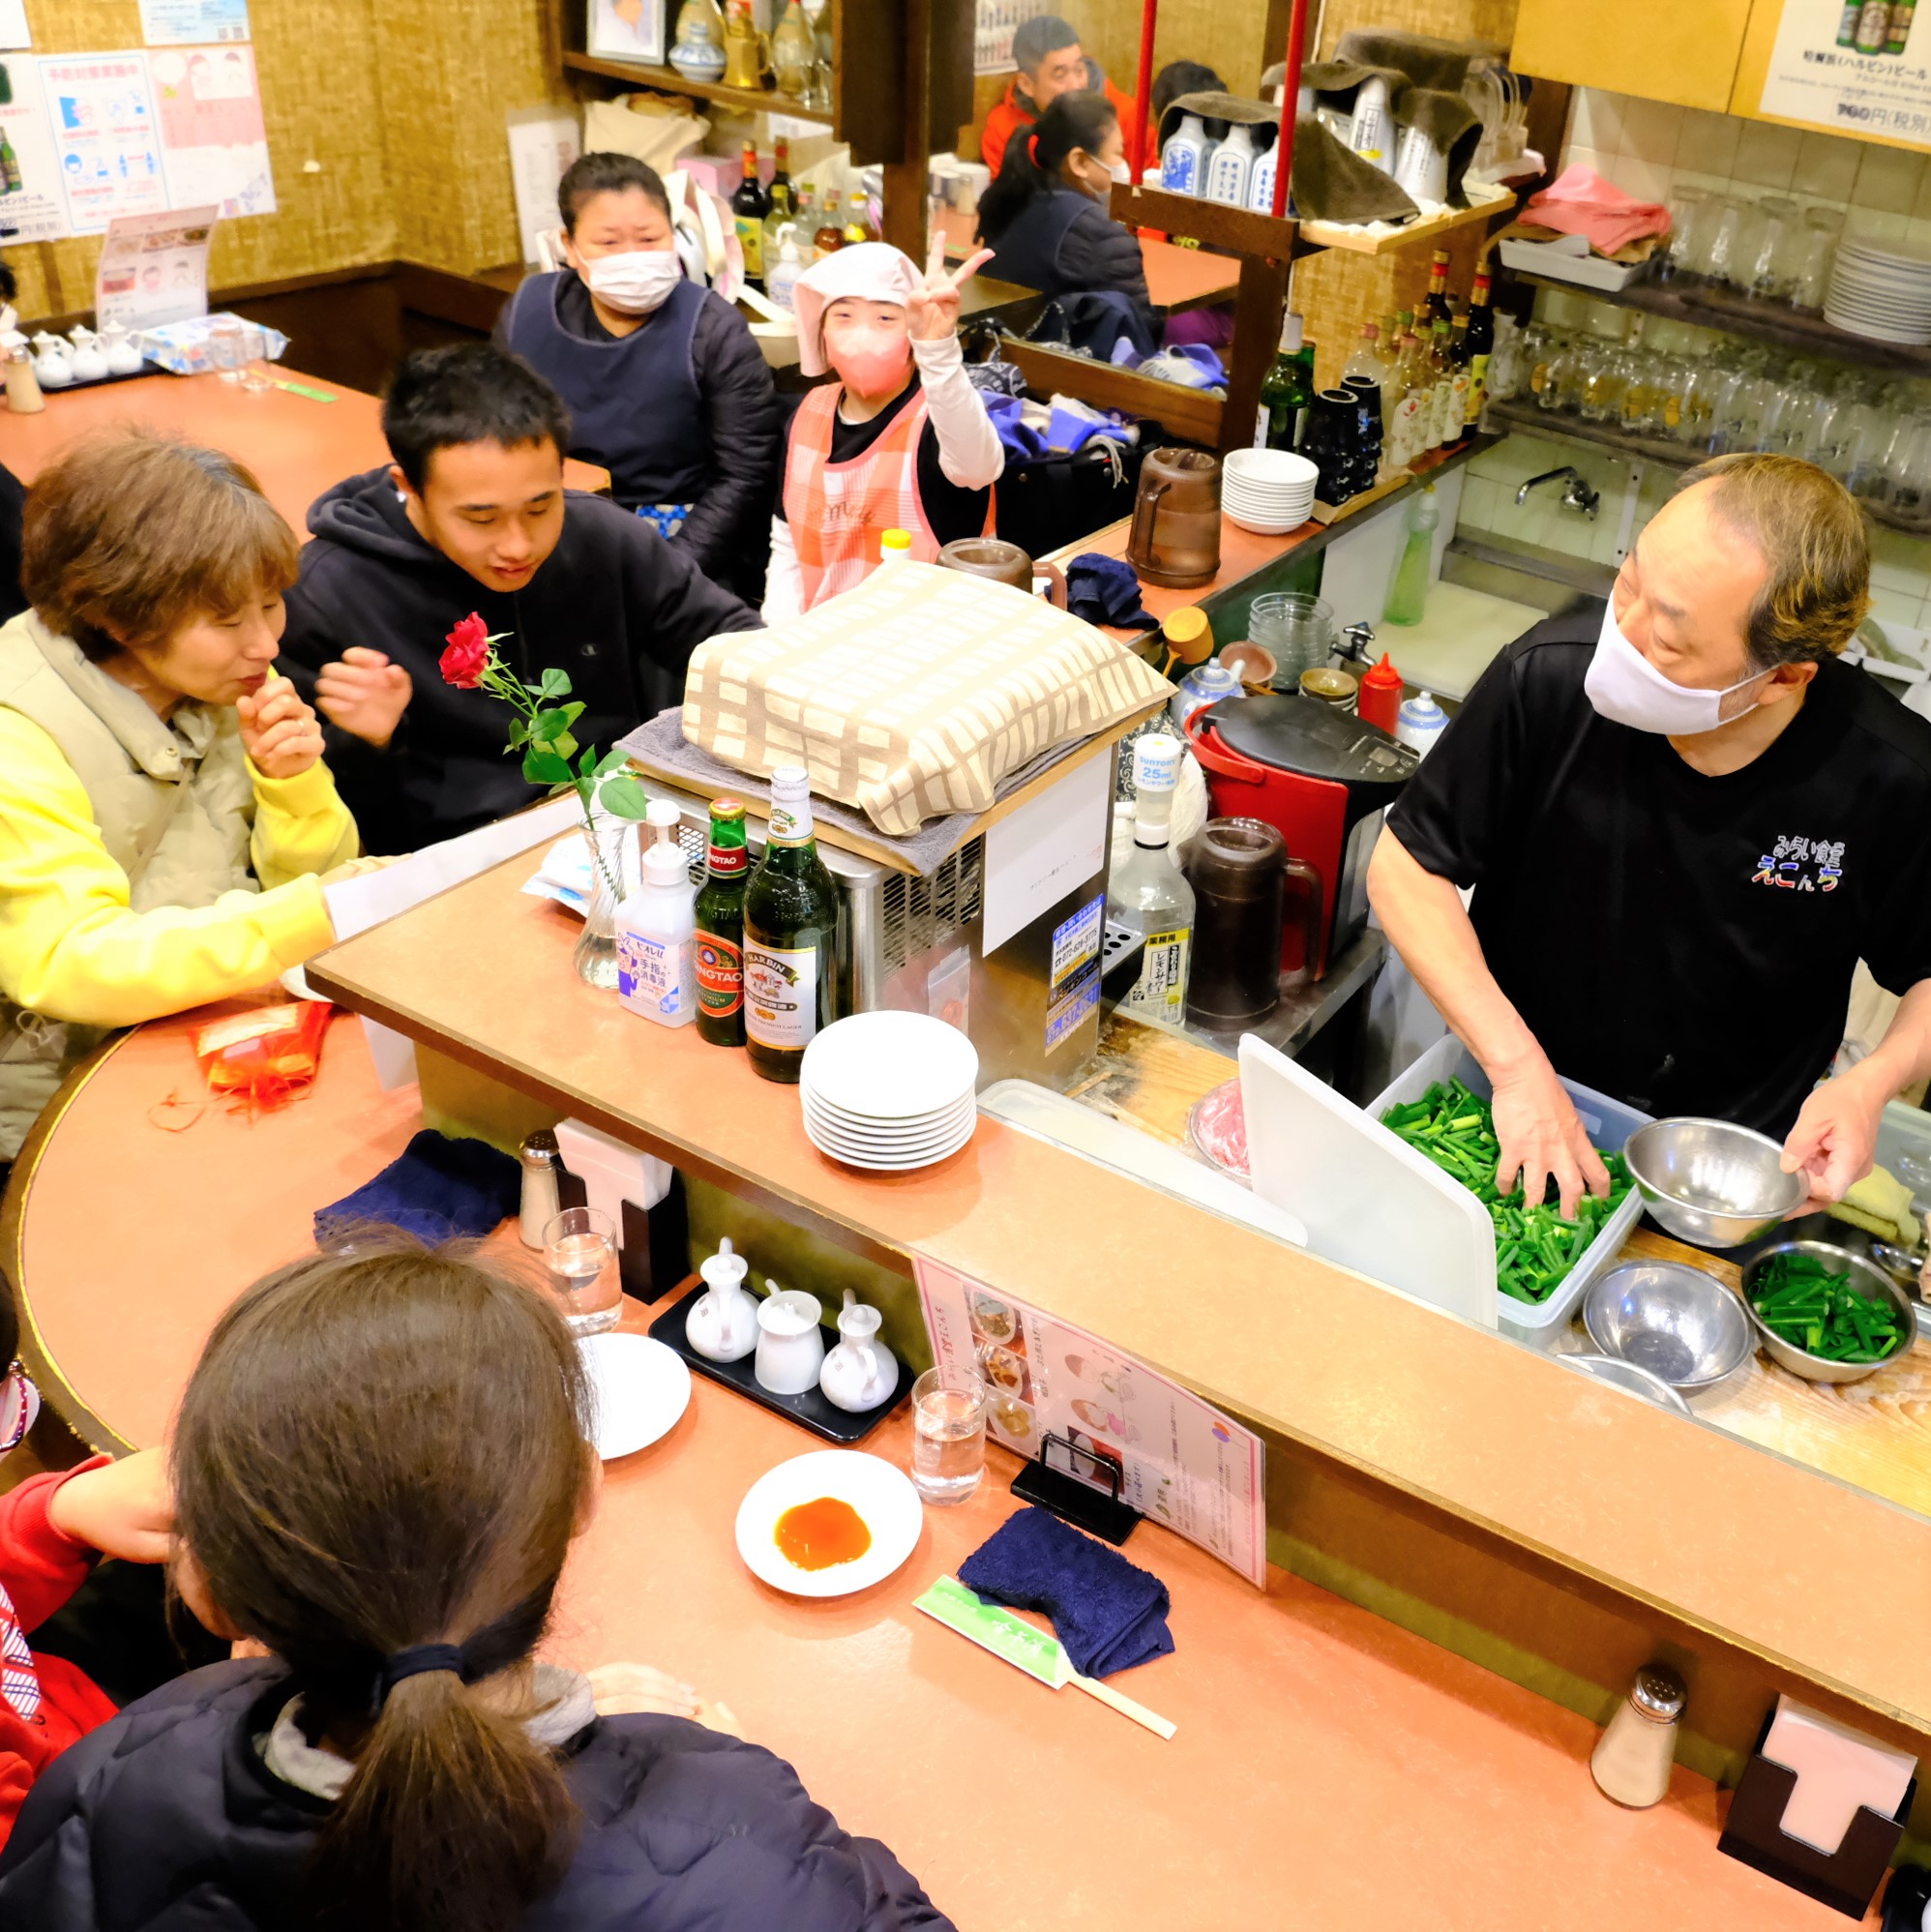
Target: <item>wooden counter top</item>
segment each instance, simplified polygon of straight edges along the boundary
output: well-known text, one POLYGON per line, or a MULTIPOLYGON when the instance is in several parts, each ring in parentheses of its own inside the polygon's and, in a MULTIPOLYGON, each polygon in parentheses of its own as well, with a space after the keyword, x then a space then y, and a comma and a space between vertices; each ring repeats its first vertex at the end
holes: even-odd
POLYGON ((1600 1388, 1532 1352, 988 1120, 952 1160, 911 1175, 869 1176, 828 1163, 804 1137, 794 1091, 759 1081, 743 1058, 639 1021, 576 979, 569 965, 576 925, 555 907, 520 894, 526 858, 490 872, 322 955, 308 970, 314 987, 520 1091, 728 1185, 756 1190, 864 1251, 898 1261, 916 1251, 1106 1335, 1263 1430, 1271 1441, 1269 1523, 1284 1527, 1302 1462, 1596 1602, 1641 1613, 1647 1624, 1753 1658, 1764 1679, 1915 1746, 1931 1740, 1931 1650, 1921 1635, 1931 1590, 1931 1523, 1750 1447, 1600 1388))

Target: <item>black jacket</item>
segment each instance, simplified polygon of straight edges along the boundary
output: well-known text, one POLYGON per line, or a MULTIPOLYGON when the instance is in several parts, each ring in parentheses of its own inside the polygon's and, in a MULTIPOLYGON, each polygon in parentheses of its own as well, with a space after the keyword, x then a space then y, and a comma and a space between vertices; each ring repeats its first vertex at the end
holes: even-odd
POLYGON ((327 726, 327 758, 371 853, 402 853, 490 822, 543 796, 505 751, 510 707, 481 692, 446 686, 437 667, 450 629, 473 609, 492 633, 510 633, 498 646, 507 664, 531 683, 549 666, 566 670, 586 709, 574 730, 580 743, 606 746, 681 698, 685 667, 695 646, 720 632, 758 627, 758 613, 698 572, 690 554, 609 501, 569 491, 559 545, 520 592, 489 590, 415 533, 385 468, 336 486, 312 507, 298 582, 289 592, 283 668, 312 701, 315 672, 352 644, 376 648, 409 670, 414 693, 395 738, 381 751, 327 726))
MULTIPOLYGON (((1121 297, 1134 326, 1136 347, 1148 354, 1159 341, 1158 317, 1151 304, 1140 242, 1135 232, 1110 217, 1103 205, 1077 190, 1058 188, 1033 197, 1003 223, 996 234, 982 226, 980 240, 996 251, 988 271, 1002 279, 1062 300, 1087 294, 1121 297)), ((1075 340, 1104 355, 1111 345, 1075 340)))
MULTIPOLYGON (((296 1921, 307 1858, 327 1802, 283 1783, 267 1770, 253 1743, 291 1694, 280 1662, 253 1660, 213 1665, 170 1682, 62 1754, 33 1788, 0 1860, 0 1925, 48 1932, 277 1932, 296 1921)), ((950 1924, 881 1844, 848 1835, 803 1790, 790 1767, 766 1751, 677 1718, 627 1716, 594 1721, 565 1748, 566 1776, 584 1821, 575 1859, 560 1887, 526 1917, 526 1932, 947 1932, 950 1924)))

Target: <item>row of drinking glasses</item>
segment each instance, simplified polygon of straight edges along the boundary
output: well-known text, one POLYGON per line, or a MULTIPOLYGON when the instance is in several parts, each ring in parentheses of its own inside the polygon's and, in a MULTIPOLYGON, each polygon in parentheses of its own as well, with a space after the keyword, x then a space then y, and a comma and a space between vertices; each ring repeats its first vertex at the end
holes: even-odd
POLYGON ((1676 444, 1692 453, 1712 456, 1753 449, 1802 456, 1837 476, 1853 493, 1906 519, 1931 520, 1931 397, 1921 383, 1883 380, 1866 371, 1779 355, 1760 345, 1733 343, 1708 356, 1695 357, 1589 335, 1564 335, 1536 322, 1511 342, 1491 373, 1495 394, 1629 436, 1676 444))
POLYGON ((1821 202, 1804 207, 1790 195, 1770 194, 1755 197, 1722 193, 1685 183, 1677 189, 1671 203, 1672 227, 1666 246, 1655 257, 1655 280, 1703 282, 1813 313, 1822 312, 1847 210, 1821 202))

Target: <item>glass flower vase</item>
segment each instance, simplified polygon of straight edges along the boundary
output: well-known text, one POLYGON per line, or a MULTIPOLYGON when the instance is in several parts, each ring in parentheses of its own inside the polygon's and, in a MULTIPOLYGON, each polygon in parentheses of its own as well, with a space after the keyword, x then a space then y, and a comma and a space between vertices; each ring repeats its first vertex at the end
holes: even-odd
POLYGON ((627 857, 635 852, 635 827, 630 821, 598 814, 583 833, 592 855, 591 889, 583 930, 573 954, 576 972, 587 985, 613 992, 617 984, 617 956, 615 915, 620 901, 635 879, 635 867, 627 857))

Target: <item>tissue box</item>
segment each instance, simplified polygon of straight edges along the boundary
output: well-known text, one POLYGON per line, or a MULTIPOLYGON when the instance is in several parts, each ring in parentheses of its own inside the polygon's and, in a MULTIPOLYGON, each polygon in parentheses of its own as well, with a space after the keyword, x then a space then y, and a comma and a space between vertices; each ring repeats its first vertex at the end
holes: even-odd
POLYGON ((258 333, 264 342, 263 359, 279 361, 288 345, 288 339, 277 330, 223 312, 161 325, 143 332, 139 339, 146 359, 177 374, 206 373, 213 370, 208 351, 208 336, 215 322, 224 319, 236 320, 258 333))

